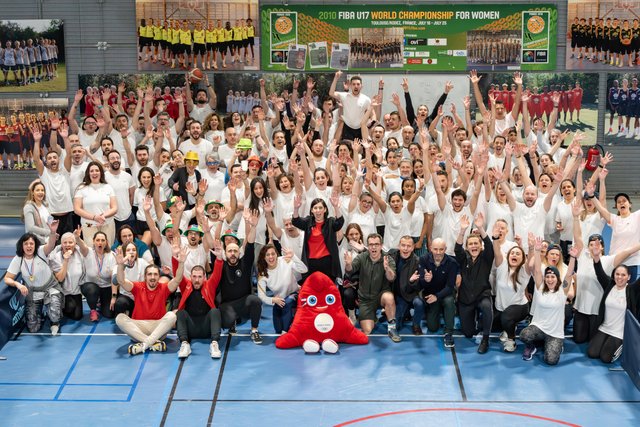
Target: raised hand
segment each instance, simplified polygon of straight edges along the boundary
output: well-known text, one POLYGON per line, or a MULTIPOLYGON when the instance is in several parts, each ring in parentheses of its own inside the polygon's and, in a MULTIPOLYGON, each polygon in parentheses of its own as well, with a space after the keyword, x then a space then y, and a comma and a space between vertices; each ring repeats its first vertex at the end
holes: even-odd
POLYGON ((272 212, 274 207, 273 201, 270 197, 266 197, 262 199, 262 206, 264 211, 267 212, 271 213, 272 212))
POLYGON ((469 74, 469 78, 472 84, 478 84, 481 78, 481 76, 478 76, 477 70, 471 70, 469 74))
POLYGON ((461 230, 466 230, 470 225, 471 224, 468 216, 466 215, 462 215, 460 218, 460 224, 461 230))
MULTIPOLYGON (((571 247, 569 250, 569 255, 572 257, 576 258, 580 255, 580 251, 578 247, 576 246, 571 246, 571 247)), ((598 255, 600 252, 600 248, 597 248, 598 255)))
POLYGON ((78 89, 75 94, 74 98, 74 102, 77 103, 78 103, 83 100, 84 94, 82 89, 78 89))
POLYGON ((222 243, 219 239, 215 239, 213 243, 213 249, 212 251, 214 255, 217 259, 223 259, 223 248, 222 243))
POLYGON ((613 161, 613 156, 610 152, 606 152, 603 156, 600 157, 600 163, 604 169, 605 168, 609 163, 613 161))
POLYGON ((143 208, 144 212, 150 212, 153 205, 153 200, 152 196, 148 195, 144 198, 143 204, 143 208))
POLYGON ((577 196, 573 201, 571 205, 572 211, 572 215, 577 218, 580 214, 582 210, 582 202, 577 196))
POLYGON ((290 262, 292 259, 294 255, 294 253, 292 249, 290 248, 285 248, 283 247, 282 249, 283 257, 286 262, 290 262))
POLYGON ((295 209, 299 209, 302 205, 302 195, 300 194, 296 194, 294 197, 294 207, 295 209))
POLYGON ((182 247, 181 247, 177 255, 176 259, 177 259, 179 263, 183 264, 186 260, 189 253, 188 247, 186 245, 182 247))
POLYGON ((125 263, 125 259, 123 255, 122 248, 121 246, 116 249, 115 254, 116 263, 119 265, 123 265, 125 263))
POLYGON ((418 280, 419 278, 419 274, 417 270, 410 276, 409 280, 410 282, 414 282, 418 280))
POLYGON ((198 184, 198 192, 203 195, 205 194, 208 188, 208 184, 207 180, 203 178, 200 181, 198 184))
POLYGON ((424 275, 424 280, 427 282, 431 282, 431 281, 433 277, 433 273, 429 270, 426 270, 425 268, 424 275))
POLYGON ((476 228, 482 228, 484 225, 484 214, 481 212, 477 214, 474 220, 474 224, 476 228))
POLYGON ((522 85, 523 83, 523 76, 521 72, 516 71, 514 74, 514 76, 513 81, 518 85, 522 85))

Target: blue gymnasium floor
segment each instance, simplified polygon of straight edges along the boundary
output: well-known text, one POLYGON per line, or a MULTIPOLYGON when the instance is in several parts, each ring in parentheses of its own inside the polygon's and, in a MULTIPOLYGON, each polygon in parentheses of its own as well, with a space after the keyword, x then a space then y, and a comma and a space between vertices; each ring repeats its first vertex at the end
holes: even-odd
MULTIPOLYGON (((23 334, 15 341, 10 341, 0 352, 8 360, 0 361, 0 426, 89 426, 107 422, 112 425, 161 426, 296 426, 514 426, 636 426, 640 417, 640 394, 624 372, 617 371, 585 357, 586 347, 567 340, 559 367, 546 367, 538 353, 530 363, 521 360, 521 344, 515 354, 504 354, 496 337, 492 338, 489 354, 477 355, 475 340, 457 337, 455 350, 444 349, 440 335, 417 337, 403 334, 403 342, 395 345, 384 334, 385 326, 378 326, 368 346, 342 346, 337 355, 306 355, 300 350, 275 350, 270 310, 264 310, 261 326, 266 341, 259 347, 250 342, 248 323, 239 326, 237 335, 221 338, 222 359, 212 360, 208 354, 208 342, 193 342, 193 353, 184 363, 177 359, 178 344, 175 335, 168 336, 168 353, 151 353, 132 357, 127 354, 128 339, 120 334, 112 321, 103 320, 93 325, 87 320, 63 323, 61 336, 49 337, 47 324, 41 334, 23 334)), ((0 224, 0 268, 4 271, 14 252, 14 243, 21 231, 15 220, 1 219, 0 224)), ((411 329, 406 325, 402 332, 409 335, 411 329)))

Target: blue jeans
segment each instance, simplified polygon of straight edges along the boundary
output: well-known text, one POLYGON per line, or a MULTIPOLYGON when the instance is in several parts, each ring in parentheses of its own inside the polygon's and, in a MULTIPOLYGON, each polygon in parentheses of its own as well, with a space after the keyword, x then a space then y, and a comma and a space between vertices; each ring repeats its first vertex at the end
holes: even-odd
POLYGON ((297 292, 290 295, 285 298, 285 304, 283 308, 275 304, 273 306, 273 321, 275 332, 280 335, 283 331, 288 331, 292 323, 295 312, 295 308, 297 303, 297 298, 298 294, 297 292))
POLYGON ((420 326, 424 316, 424 312, 425 308, 424 302, 418 294, 411 302, 406 301, 405 299, 400 296, 396 296, 396 321, 397 329, 400 330, 402 326, 404 317, 406 313, 410 308, 414 308, 413 321, 413 326, 420 326))

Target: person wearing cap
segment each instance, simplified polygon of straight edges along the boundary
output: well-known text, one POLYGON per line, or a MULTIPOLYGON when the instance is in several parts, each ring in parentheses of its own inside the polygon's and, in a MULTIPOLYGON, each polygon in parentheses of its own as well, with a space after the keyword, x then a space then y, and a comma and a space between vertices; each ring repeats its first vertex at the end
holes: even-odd
POLYGON ((206 270, 209 270, 209 259, 208 257, 209 249, 213 247, 213 240, 210 231, 210 226, 207 220, 199 218, 199 225, 192 225, 182 233, 187 237, 187 246, 188 255, 185 264, 185 277, 190 278, 190 272, 193 266, 199 265, 205 267, 206 270))
POLYGON ((225 246, 225 256, 226 256, 216 298, 222 317, 222 328, 228 328, 230 332, 235 332, 236 322, 243 319, 250 318, 251 326, 251 340, 256 344, 262 344, 262 339, 258 330, 262 307, 261 299, 253 293, 252 287, 251 274, 255 256, 254 252, 255 230, 259 215, 258 211, 251 212, 247 209, 243 216, 246 223, 246 243, 244 255, 240 256, 240 248, 238 244, 233 242, 229 243, 225 246))
POLYGON ((131 282, 125 278, 124 265, 125 261, 121 248, 116 251, 117 273, 117 281, 120 286, 134 295, 136 303, 131 317, 123 313, 116 315, 116 325, 136 343, 129 346, 128 351, 131 355, 141 354, 149 350, 162 352, 167 350, 164 339, 175 323, 177 318, 173 311, 166 311, 166 301, 170 294, 176 290, 183 277, 184 263, 188 252, 176 245, 174 251, 174 256, 178 257, 179 264, 174 278, 167 283, 160 282, 160 271, 158 267, 152 264, 147 266, 144 273, 144 282, 131 282))
MULTIPOLYGON (((617 193, 614 198, 614 208, 617 209, 617 214, 612 214, 599 202, 598 198, 593 197, 592 199, 598 211, 611 227, 612 233, 610 245, 610 253, 616 253, 623 249, 636 244, 640 241, 640 211, 634 212, 631 211, 631 200, 628 194, 624 193, 617 193)), ((635 253, 628 259, 623 261, 629 268, 630 280, 633 281, 638 277, 638 267, 640 264, 640 253, 635 253)), ((594 194, 592 190, 587 196, 591 198, 594 194)))
POLYGON ((212 230, 212 234, 215 240, 220 240, 220 233, 222 229, 227 230, 230 222, 232 221, 235 215, 235 211, 227 211, 223 203, 217 200, 210 200, 205 205, 205 215, 207 217, 212 230))
MULTIPOLYGON (((143 209, 145 214, 145 218, 151 234, 153 244, 156 246, 160 260, 161 272, 168 275, 171 271, 172 246, 176 241, 182 246, 187 245, 187 239, 181 236, 182 231, 178 226, 174 225, 172 218, 166 220, 161 232, 152 217, 150 212, 152 201, 149 196, 143 203, 143 209)), ((167 215, 163 213, 163 217, 167 215)))
MULTIPOLYGON (((640 241, 628 247, 621 248, 607 256, 604 255, 604 240, 600 234, 593 234, 588 237, 586 250, 579 255, 576 268, 577 290, 574 305, 573 338, 576 343, 583 343, 591 340, 597 334, 599 311, 603 295, 603 288, 598 280, 594 262, 595 258, 599 260, 601 269, 608 275, 612 274, 614 267, 619 265, 630 256, 640 250, 640 241)), ((585 246, 579 221, 581 209, 580 205, 576 203, 573 207, 572 213, 574 217, 573 236, 574 246, 581 250, 585 246)))
POLYGON ((173 191, 173 196, 180 196, 185 203, 189 208, 193 208, 200 190, 199 186, 201 179, 201 173, 198 169, 199 160, 200 158, 197 152, 193 151, 188 151, 184 157, 185 167, 177 168, 169 179, 168 184, 173 191))
POLYGON ((248 165, 247 178, 250 182, 255 178, 262 176, 262 169, 263 163, 258 155, 252 155, 247 158, 248 165))
POLYGON ((569 291, 571 278, 573 274, 578 248, 574 247, 570 250, 571 258, 567 270, 567 274, 562 279, 557 268, 549 266, 542 271, 541 257, 542 237, 535 237, 534 244, 534 266, 533 273, 535 284, 533 299, 536 303, 536 309, 529 325, 520 332, 520 340, 524 342, 526 347, 523 352, 523 360, 530 361, 537 350, 535 343, 539 341, 544 341, 544 362, 550 365, 556 365, 559 361, 563 349, 564 335, 564 315, 566 295, 569 291))
MULTIPOLYGON (((189 139, 180 143, 178 148, 183 152, 187 153, 191 151, 195 152, 199 159, 205 159, 207 154, 213 151, 213 144, 209 141, 201 137, 202 133, 202 127, 200 122, 194 119, 189 125, 189 139)), ((200 170, 204 170, 206 167, 205 161, 197 165, 200 170)))
POLYGON ((241 138, 236 145, 235 150, 227 161, 226 165, 229 170, 232 166, 238 162, 242 163, 243 161, 247 161, 252 152, 253 146, 251 139, 247 138, 241 138))

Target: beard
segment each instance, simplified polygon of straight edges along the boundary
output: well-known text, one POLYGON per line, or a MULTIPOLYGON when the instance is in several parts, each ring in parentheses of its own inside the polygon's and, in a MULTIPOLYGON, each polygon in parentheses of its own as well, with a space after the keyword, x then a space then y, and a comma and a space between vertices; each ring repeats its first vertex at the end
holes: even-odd
POLYGON ((203 99, 198 99, 197 98, 196 103, 200 105, 207 103, 207 100, 203 99))

